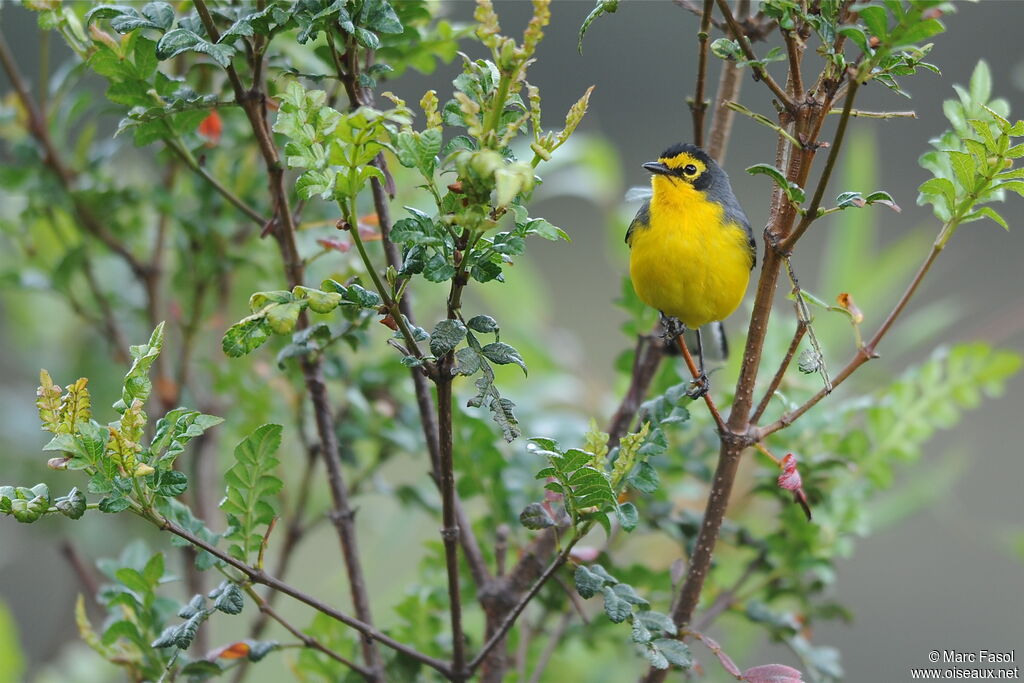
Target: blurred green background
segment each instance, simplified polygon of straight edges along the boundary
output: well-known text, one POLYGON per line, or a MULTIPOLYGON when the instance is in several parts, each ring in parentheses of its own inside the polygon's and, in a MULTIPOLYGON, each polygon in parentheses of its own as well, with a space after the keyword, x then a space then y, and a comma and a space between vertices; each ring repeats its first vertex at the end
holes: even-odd
MULTIPOLYGON (((511 329, 535 334, 550 326, 556 330, 555 353, 570 378, 553 387, 519 385, 520 395, 539 390, 574 404, 580 416, 606 421, 617 399, 611 362, 630 343, 617 329, 625 315, 613 305, 627 261, 621 236, 634 208, 623 203, 625 188, 647 181, 640 166, 672 143, 690 138, 691 122, 684 100, 693 87, 697 18, 670 2, 632 1, 589 28, 582 57, 576 53, 576 31, 592 2, 555 2, 552 22, 530 75, 545 97, 546 124, 552 126, 589 85, 597 85, 576 151, 589 169, 548 170, 536 212, 567 231, 573 242, 536 244, 516 267, 516 293, 536 298, 535 320, 516 321, 511 329)), ((907 680, 910 666, 926 666, 929 650, 1019 649, 1024 628, 1024 515, 1019 490, 1024 474, 1018 422, 1024 412, 1024 377, 1015 377, 1002 400, 988 402, 953 431, 937 435, 924 460, 902 476, 924 505, 904 517, 905 495, 884 513, 897 521, 857 544, 856 556, 839 562, 838 598, 854 610, 855 623, 821 628, 814 639, 841 647, 848 681, 907 680)), ((832 216, 815 225, 795 260, 803 282, 825 286, 822 297, 834 297, 833 284, 878 307, 865 307, 865 330, 874 330, 903 286, 877 292, 877 263, 867 258, 850 280, 836 282, 837 265, 820 256, 847 230, 876 230, 882 247, 920 238, 917 249, 906 249, 907 268, 916 267, 938 227, 929 208, 915 206, 916 188, 927 176, 916 162, 929 140, 947 127, 940 105, 984 57, 992 69, 995 94, 1007 99, 1016 118, 1024 115, 1024 58, 1018 44, 1024 4, 994 1, 958 4, 931 56, 944 75, 923 73, 905 84, 914 99, 906 101, 875 84, 865 89, 859 107, 868 110, 915 109, 918 120, 852 120, 850 161, 826 196, 845 190, 888 190, 904 210, 897 214, 879 206, 861 211, 856 219, 832 216)), ((864 369, 861 387, 927 355, 935 344, 979 339, 1024 352, 1024 227, 1020 199, 1013 198, 1003 212, 1012 227, 1009 235, 987 221, 963 226, 937 263, 913 307, 930 313, 904 320, 903 354, 889 354, 864 369), (937 338, 913 345, 915 328, 927 338, 932 325, 954 320, 937 338)), ((112 535, 108 526, 88 517, 73 525, 57 518, 28 529, 5 519, 0 525, 0 600, 0 635, 16 623, 28 671, 44 680, 107 681, 111 674, 72 654, 81 650, 71 615, 78 586, 59 550, 62 537, 109 556, 140 532, 159 544, 139 523, 112 535)), ((4 434, 0 468, 5 480, 33 470, 43 456, 32 403, 38 368, 46 366, 66 382, 102 364, 102 352, 66 326, 55 329, 48 317, 59 304, 43 295, 25 298, 6 283, 0 303, 0 374, 0 433, 4 434)), ((434 536, 436 523, 399 514, 359 517, 372 593, 399 595, 414 575, 422 539, 434 536)), ((768 180, 743 173, 744 167, 773 159, 774 141, 761 126, 740 117, 736 122, 725 165, 758 236, 767 216, 768 180)), ((545 680, 623 681, 637 663, 584 662, 570 651, 560 654, 545 680)), ((341 570, 323 572, 317 555, 319 548, 335 549, 325 528, 306 545, 292 579, 313 593, 336 594, 341 570)), ((2 28, 30 79, 39 53, 33 15, 9 5, 2 10, 2 28)), ((428 76, 412 73, 386 86, 412 103, 429 87, 445 93, 459 66, 453 63, 428 76)), ((754 111, 771 112, 767 90, 745 76, 741 100, 754 111)), ((522 26, 529 14, 528 2, 497 2, 504 27, 522 26)), ((833 368, 849 357, 847 338, 825 349, 833 368)), ((285 658, 258 668, 259 680, 281 680, 285 658)), ((787 651, 767 647, 749 661, 792 661, 787 651)), ((471 2, 451 2, 447 10, 456 18, 469 19, 471 2)), ((745 323, 743 308, 727 324, 736 336, 745 323)), ((370 509, 385 493, 364 494, 359 505, 370 509)), ((14 658, 0 647, 0 679, 14 658)), ((543 424, 524 424, 525 434, 544 433, 543 424)), ((516 311, 498 301, 496 308, 512 319, 516 311)), ((709 680, 724 680, 721 672, 709 666, 709 680)), ((717 60, 712 60, 712 84, 717 82, 717 60)))

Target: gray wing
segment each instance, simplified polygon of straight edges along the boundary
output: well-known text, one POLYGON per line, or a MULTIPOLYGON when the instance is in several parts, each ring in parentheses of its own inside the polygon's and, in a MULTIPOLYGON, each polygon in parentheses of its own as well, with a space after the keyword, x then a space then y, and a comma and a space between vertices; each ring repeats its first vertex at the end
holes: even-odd
POLYGON ((630 241, 633 237, 633 230, 650 225, 650 200, 648 200, 641 205, 639 210, 630 225, 629 229, 626 230, 626 244, 630 244, 630 241))

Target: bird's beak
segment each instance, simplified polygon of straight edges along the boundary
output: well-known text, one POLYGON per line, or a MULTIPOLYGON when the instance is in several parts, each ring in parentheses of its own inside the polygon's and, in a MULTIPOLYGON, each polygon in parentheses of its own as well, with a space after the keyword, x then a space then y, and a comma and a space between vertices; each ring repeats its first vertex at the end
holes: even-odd
POLYGON ((663 163, 655 161, 656 162, 648 162, 643 164, 643 168, 653 174, 660 175, 670 175, 674 172, 670 168, 663 163))

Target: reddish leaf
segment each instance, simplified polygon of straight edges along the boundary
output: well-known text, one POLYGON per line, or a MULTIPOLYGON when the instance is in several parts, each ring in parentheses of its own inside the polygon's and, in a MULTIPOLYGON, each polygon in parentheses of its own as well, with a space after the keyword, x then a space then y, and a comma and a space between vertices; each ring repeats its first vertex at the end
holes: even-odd
POLYGON ((250 650, 249 644, 243 641, 239 641, 227 645, 211 652, 207 655, 207 659, 212 660, 220 658, 225 659, 239 659, 248 657, 250 650))
POLYGON ((738 678, 742 675, 740 670, 733 660, 721 648, 717 641, 707 636, 702 635, 701 639, 704 643, 716 656, 722 665, 729 673, 738 678))
POLYGON ((749 668, 743 674, 741 679, 750 683, 802 683, 801 672, 791 667, 779 664, 768 664, 749 668))
POLYGON ((336 250, 340 252, 345 253, 350 250, 352 245, 349 242, 333 238, 323 238, 317 240, 317 243, 324 248, 330 250, 336 250))
POLYGON ((208 146, 214 146, 218 144, 221 138, 223 127, 222 119, 217 111, 213 110, 199 125, 198 130, 199 134, 207 140, 208 146))
POLYGON ((848 293, 844 292, 838 295, 837 300, 838 305, 849 313, 854 323, 859 324, 863 322, 864 316, 862 312, 854 301, 852 296, 848 293))

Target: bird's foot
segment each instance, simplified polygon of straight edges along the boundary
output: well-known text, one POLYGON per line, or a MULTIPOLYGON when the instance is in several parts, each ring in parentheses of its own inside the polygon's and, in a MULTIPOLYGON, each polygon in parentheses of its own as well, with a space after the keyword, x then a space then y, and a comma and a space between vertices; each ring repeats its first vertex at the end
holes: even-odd
POLYGON ((686 331, 686 327, 678 318, 667 316, 662 313, 660 318, 662 329, 662 339, 667 343, 671 343, 686 331))
POLYGON ((708 393, 710 386, 709 378, 706 374, 702 373, 699 377, 691 381, 690 385, 686 392, 687 396, 694 400, 701 398, 708 393))

